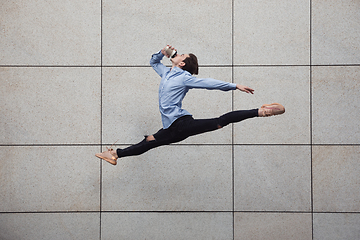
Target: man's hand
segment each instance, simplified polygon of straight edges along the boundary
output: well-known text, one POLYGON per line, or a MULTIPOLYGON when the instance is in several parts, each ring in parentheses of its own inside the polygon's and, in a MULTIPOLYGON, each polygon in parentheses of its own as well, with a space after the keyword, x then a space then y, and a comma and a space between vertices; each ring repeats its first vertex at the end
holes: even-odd
POLYGON ((165 48, 166 50, 166 47, 168 47, 173 50, 176 49, 170 45, 167 45, 167 46, 162 49, 161 52, 162 54, 168 58, 170 57, 170 55, 166 53, 165 48))
POLYGON ((254 93, 254 90, 248 87, 241 85, 237 84, 236 87, 237 89, 244 92, 254 94, 253 91, 254 93))

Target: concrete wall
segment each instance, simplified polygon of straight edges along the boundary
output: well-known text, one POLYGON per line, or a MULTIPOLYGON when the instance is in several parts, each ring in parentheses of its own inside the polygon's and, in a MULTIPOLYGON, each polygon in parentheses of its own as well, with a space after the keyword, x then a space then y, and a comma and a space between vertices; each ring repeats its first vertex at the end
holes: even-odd
POLYGON ((243 1, 239 0, 179 1, 144 1, 86 0, 67 1, 5 0, 0 7, 0 239, 272 239, 360 239, 360 160, 359 94, 360 90, 360 6, 358 1, 345 0, 243 1), (181 143, 154 149, 140 156, 119 159, 117 167, 100 161, 93 155, 119 139, 117 147, 124 147, 142 140, 142 135, 154 133, 162 127, 157 102, 159 78, 149 65, 151 54, 172 43, 181 53, 195 52, 201 65, 199 77, 209 77, 250 86, 255 89, 255 95, 233 92, 191 90, 182 105, 197 118, 211 118, 232 110, 256 108, 265 103, 280 102, 287 108, 283 116, 247 120, 217 131, 190 138, 181 143))

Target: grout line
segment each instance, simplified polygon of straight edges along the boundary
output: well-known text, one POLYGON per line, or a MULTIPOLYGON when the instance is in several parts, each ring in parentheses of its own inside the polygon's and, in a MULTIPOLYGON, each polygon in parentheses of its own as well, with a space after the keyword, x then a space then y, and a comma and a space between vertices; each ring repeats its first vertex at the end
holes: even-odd
POLYGON ((309 55, 310 55, 309 59, 310 65, 309 86, 310 90, 309 88, 310 97, 309 95, 310 105, 310 142, 311 146, 310 151, 310 186, 311 192, 310 190, 311 203, 311 207, 310 205, 311 211, 311 235, 313 240, 314 238, 314 223, 313 202, 313 166, 312 168, 313 162, 313 148, 312 144, 313 144, 312 138, 313 140, 312 121, 312 66, 311 68, 312 62, 312 1, 310 0, 309 3, 310 3, 309 10, 310 10, 309 17, 309 31, 310 29, 309 36, 309 42, 310 50, 309 55))
MULTIPOLYGON (((0 65, 0 68, 121 68, 151 68, 151 66, 149 65, 102 65, 102 62, 101 65, 0 65)), ((211 64, 209 65, 199 65, 199 67, 203 67, 205 68, 209 67, 214 68, 220 68, 227 67, 231 68, 236 67, 312 67, 310 66, 317 67, 359 67, 360 65, 360 64, 318 64, 314 65, 310 64, 306 65, 302 64, 296 65, 271 65, 267 64, 247 65, 225 64, 213 65, 215 64, 211 64)), ((166 64, 165 64, 165 66, 171 66, 166 64)))
POLYGON ((111 211, 107 210, 101 211, 89 211, 86 210, 82 211, 33 211, 15 212, 17 211, 11 212, 0 212, 0 214, 72 214, 76 213, 80 214, 103 213, 259 213, 272 214, 276 213, 283 214, 336 214, 350 214, 359 215, 360 212, 337 212, 329 211, 325 212, 317 211, 282 211, 278 210, 270 211, 243 211, 221 210, 202 210, 204 211, 198 210, 188 211, 182 210, 178 211, 170 210, 169 211, 163 210, 115 210, 111 211))
MULTIPOLYGON (((231 144, 232 168, 232 217, 233 227, 232 225, 233 231, 233 239, 235 239, 235 168, 234 170, 235 164, 234 143, 234 123, 231 124, 232 130, 231 144)), ((231 50, 231 72, 232 83, 234 83, 234 13, 235 15, 234 10, 235 5, 234 0, 232 0, 232 14, 231 18, 232 26, 231 50)), ((234 110, 234 91, 232 91, 232 97, 231 108, 233 112, 234 110)))
POLYGON ((69 214, 80 213, 84 214, 89 213, 100 213, 100 211, 89 211, 86 210, 82 211, 32 211, 16 212, 0 212, 0 214, 69 214))
MULTIPOLYGON (((103 113, 102 115, 103 109, 103 2, 104 1, 100 0, 100 5, 101 3, 100 10, 101 14, 100 15, 100 40, 100 45, 101 53, 100 58, 101 66, 100 73, 101 71, 101 76, 100 102, 100 152, 102 152, 102 148, 103 138, 102 139, 103 133, 103 127, 102 129, 103 123, 103 113)), ((100 173, 99 180, 100 180, 99 187, 99 215, 99 240, 103 239, 102 238, 102 172, 103 174, 102 163, 104 161, 100 161, 100 168, 99 175, 100 173)))
MULTIPOLYGON (((255 146, 299 146, 322 147, 332 146, 347 147, 359 147, 360 145, 360 144, 310 144, 312 143, 306 144, 307 143, 301 144, 291 144, 269 143, 264 143, 266 144, 261 143, 247 144, 225 143, 188 143, 180 144, 176 143, 178 144, 173 144, 167 145, 167 147, 184 146, 255 146)), ((105 145, 112 145, 112 143, 97 143, 95 144, 0 144, 0 147, 93 147, 99 146, 101 147, 105 145)), ((117 144, 114 145, 118 146, 126 146, 134 144, 135 143, 121 143, 117 144)))

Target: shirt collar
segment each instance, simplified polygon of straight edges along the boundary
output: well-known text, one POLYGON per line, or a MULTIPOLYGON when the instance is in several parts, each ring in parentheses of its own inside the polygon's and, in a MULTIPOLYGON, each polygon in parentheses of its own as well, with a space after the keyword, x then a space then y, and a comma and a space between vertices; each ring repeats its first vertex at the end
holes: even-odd
POLYGON ((175 66, 171 71, 178 72, 182 72, 185 71, 180 68, 175 66))
POLYGON ((182 69, 178 67, 176 67, 172 68, 167 74, 167 77, 172 77, 170 76, 178 75, 180 72, 180 74, 184 72, 184 70, 182 70, 182 69))

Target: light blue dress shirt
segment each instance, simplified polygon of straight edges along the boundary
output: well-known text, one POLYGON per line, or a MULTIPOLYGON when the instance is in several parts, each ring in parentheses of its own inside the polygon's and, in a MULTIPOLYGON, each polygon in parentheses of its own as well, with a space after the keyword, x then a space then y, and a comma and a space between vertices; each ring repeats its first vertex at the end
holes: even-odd
POLYGON ((166 129, 177 119, 186 115, 192 115, 187 111, 182 108, 182 101, 189 89, 196 88, 201 88, 211 90, 216 89, 224 91, 235 90, 237 85, 235 84, 209 78, 197 78, 191 75, 189 72, 176 67, 172 69, 163 65, 161 62, 164 56, 160 51, 157 53, 153 54, 149 63, 161 78, 159 89, 159 108, 162 120, 163 128, 166 129))

